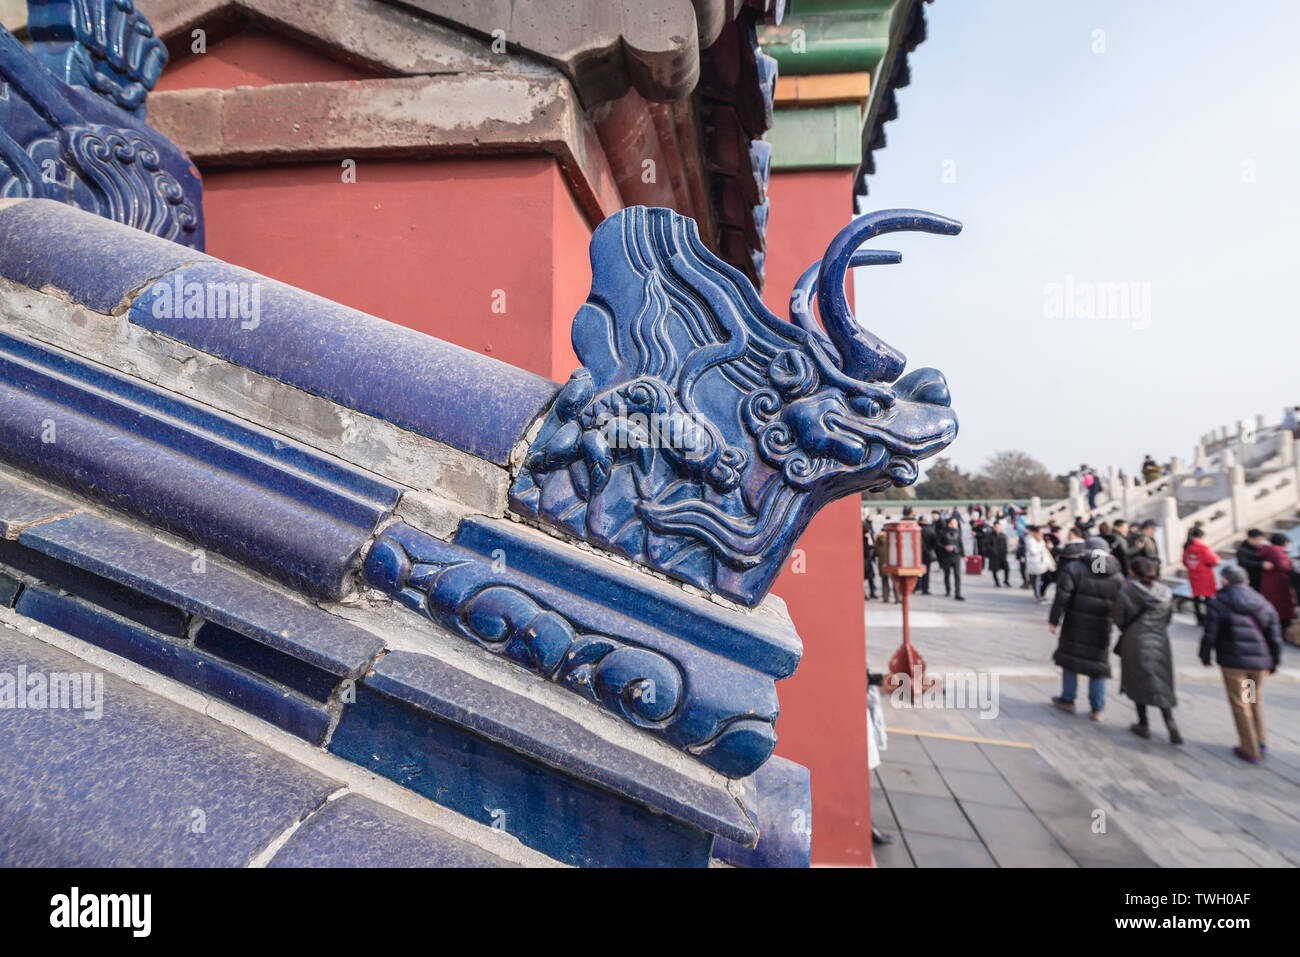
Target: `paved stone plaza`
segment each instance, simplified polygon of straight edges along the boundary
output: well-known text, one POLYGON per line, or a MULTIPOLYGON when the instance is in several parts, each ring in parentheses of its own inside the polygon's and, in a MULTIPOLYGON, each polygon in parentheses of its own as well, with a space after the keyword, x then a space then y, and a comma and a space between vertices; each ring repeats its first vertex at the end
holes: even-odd
MULTIPOLYGON (((1300 653, 1261 689, 1271 752, 1260 767, 1246 765, 1231 754, 1236 740, 1218 668, 1203 668, 1197 656, 1200 633, 1191 614, 1177 614, 1172 629, 1179 705, 1175 713, 1187 743, 1170 746, 1158 713, 1153 713, 1151 740, 1140 740, 1128 730, 1136 715, 1131 701, 1118 696, 1118 657, 1113 658, 1104 720, 1098 725, 1087 718, 1086 679, 1081 682, 1079 714, 1067 715, 1050 706, 1049 697, 1059 693, 1060 671, 1050 663, 1056 640, 1047 630, 1048 605, 1036 605, 1026 589, 995 589, 988 574, 964 579, 965 603, 943 598, 941 576, 936 593, 913 599, 912 640, 933 673, 974 672, 998 678, 997 716, 981 717, 981 708, 900 708, 884 695, 889 747, 873 778, 872 808, 875 825, 899 837, 894 845, 876 850, 880 866, 1292 866, 1300 860, 1300 653), (1106 833, 1094 833, 1095 820, 1104 820, 1106 833)), ((884 670, 901 637, 898 606, 867 602, 868 659, 872 670, 884 670)))

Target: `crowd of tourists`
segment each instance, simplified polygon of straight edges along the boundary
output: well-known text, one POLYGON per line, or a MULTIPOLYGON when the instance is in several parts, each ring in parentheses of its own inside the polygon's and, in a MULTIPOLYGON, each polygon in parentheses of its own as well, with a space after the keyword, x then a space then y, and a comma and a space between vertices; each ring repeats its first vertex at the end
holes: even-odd
MULTIPOLYGON (((1058 643, 1052 661, 1062 668, 1062 690, 1051 702, 1060 710, 1075 713, 1080 677, 1088 678, 1089 717, 1098 722, 1104 710, 1106 681, 1111 678, 1110 654, 1119 655, 1121 692, 1136 704, 1132 733, 1150 738, 1149 708, 1160 710, 1172 744, 1183 743, 1173 712, 1176 705, 1173 656, 1168 631, 1176 603, 1172 588, 1161 580, 1161 558, 1155 522, 1099 522, 1079 515, 1068 529, 1055 522, 1029 524, 1025 510, 1010 504, 999 508, 974 505, 963 516, 957 508, 920 515, 923 571, 915 591, 930 595, 933 565, 942 570, 945 595, 961 601, 962 570, 968 560, 961 527, 968 522, 977 571, 987 567, 996 587, 1011 587, 1008 554, 1019 566, 1021 589, 1030 590, 1036 603, 1047 604, 1047 589, 1054 589, 1047 622, 1058 643), (1112 628, 1118 628, 1118 642, 1111 648, 1112 628)), ((1239 741, 1235 755, 1256 764, 1268 753, 1260 697, 1265 677, 1278 671, 1283 641, 1300 644, 1297 598, 1300 576, 1285 536, 1251 529, 1236 553, 1235 563, 1225 562, 1209 547, 1199 526, 1190 531, 1182 553, 1201 637, 1198 655, 1205 667, 1217 663, 1221 671, 1239 741)), ((881 571, 886 561, 886 532, 875 530, 869 518, 864 525, 865 589, 869 598, 890 601, 889 578, 881 571)))

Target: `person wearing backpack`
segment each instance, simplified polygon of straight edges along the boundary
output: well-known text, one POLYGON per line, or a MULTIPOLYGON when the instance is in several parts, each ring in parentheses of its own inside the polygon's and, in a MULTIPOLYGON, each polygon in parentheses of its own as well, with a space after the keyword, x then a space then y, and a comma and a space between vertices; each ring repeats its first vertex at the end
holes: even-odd
POLYGON ((1217 660, 1223 675, 1228 700, 1240 742, 1233 752, 1236 756, 1252 764, 1259 764, 1267 748, 1261 700, 1262 685, 1266 674, 1275 674, 1280 663, 1282 642, 1279 618, 1273 606, 1260 594, 1249 586, 1247 573, 1238 566, 1229 566, 1221 572, 1223 587, 1209 602, 1200 649, 1200 659, 1206 667, 1211 666, 1211 654, 1217 660))

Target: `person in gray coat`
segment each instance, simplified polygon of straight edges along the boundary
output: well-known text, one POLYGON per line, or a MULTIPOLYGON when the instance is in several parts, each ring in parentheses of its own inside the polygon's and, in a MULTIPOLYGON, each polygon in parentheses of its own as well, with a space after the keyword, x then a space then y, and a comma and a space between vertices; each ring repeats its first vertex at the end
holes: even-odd
POLYGON ((1112 620, 1122 633, 1114 650, 1120 655, 1121 667, 1120 692, 1135 702, 1138 720, 1129 729, 1143 739, 1150 737, 1147 707, 1160 708, 1172 745, 1182 744, 1183 740, 1171 711, 1176 705, 1172 652, 1168 630, 1173 610, 1173 592, 1159 581, 1159 565, 1148 557, 1137 557, 1132 566, 1135 577, 1120 590, 1113 607, 1112 620))

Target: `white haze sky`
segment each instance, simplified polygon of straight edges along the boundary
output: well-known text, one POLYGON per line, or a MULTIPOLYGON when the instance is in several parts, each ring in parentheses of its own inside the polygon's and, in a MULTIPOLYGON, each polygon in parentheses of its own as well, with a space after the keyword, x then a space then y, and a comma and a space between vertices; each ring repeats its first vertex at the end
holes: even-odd
POLYGON ((1273 424, 1286 404, 1300 404, 1300 221, 1300 3, 1283 0, 1230 4, 1188 0, 1092 0, 1086 4, 1029 0, 940 0, 928 6, 929 38, 910 56, 912 84, 898 91, 900 117, 888 125, 864 208, 916 207, 955 217, 966 225, 959 237, 894 234, 872 243, 904 252, 903 264, 856 270, 857 314, 870 328, 908 356, 909 368, 933 365, 947 374, 961 431, 947 454, 964 468, 976 470, 995 449, 1023 448, 1059 475, 1085 462, 1099 468, 1113 462, 1133 473, 1144 455, 1187 455, 1202 432, 1263 412, 1273 424), (1045 285, 1065 282, 1150 284, 1150 314, 1146 319, 1048 318, 1045 285), (1092 53, 1095 30, 1104 30, 1105 53, 1092 53))

